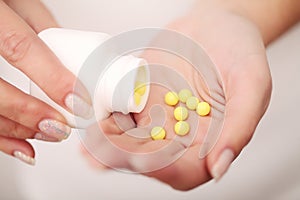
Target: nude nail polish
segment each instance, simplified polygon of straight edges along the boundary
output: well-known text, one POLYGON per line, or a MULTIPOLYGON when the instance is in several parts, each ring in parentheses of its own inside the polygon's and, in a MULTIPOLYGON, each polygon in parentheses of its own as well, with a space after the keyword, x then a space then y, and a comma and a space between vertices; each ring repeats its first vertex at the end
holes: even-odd
POLYGON ((34 139, 43 141, 52 142, 58 142, 62 141, 62 140, 52 137, 46 135, 42 133, 36 133, 34 137, 34 139))
POLYGON ((71 110, 74 115, 82 117, 86 119, 87 119, 91 118, 93 113, 91 105, 90 105, 80 97, 78 95, 71 93, 72 94, 68 94, 65 99, 65 105, 71 110))
POLYGON ((36 163, 35 159, 25 154, 20 151, 17 150, 13 152, 13 156, 23 162, 30 165, 35 165, 35 161, 36 163))
POLYGON ((228 149, 225 149, 220 155, 218 159, 214 165, 213 166, 211 172, 212 177, 217 181, 219 181, 226 172, 230 166, 234 159, 234 154, 232 150, 228 149))
MULTIPOLYGON (((39 128, 41 132, 47 135, 49 135, 49 137, 53 137, 58 139, 59 140, 67 139, 71 132, 71 128, 68 126, 58 121, 50 119, 43 119, 38 125, 39 128)), ((38 137, 40 137, 39 135, 38 137)))

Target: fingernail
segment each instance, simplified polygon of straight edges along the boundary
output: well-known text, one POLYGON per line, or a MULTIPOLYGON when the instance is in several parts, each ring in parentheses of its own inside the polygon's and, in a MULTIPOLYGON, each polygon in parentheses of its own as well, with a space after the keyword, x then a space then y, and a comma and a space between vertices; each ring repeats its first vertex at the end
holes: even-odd
POLYGON ((217 181, 219 181, 228 169, 233 161, 234 159, 234 154, 232 150, 228 149, 227 149, 222 152, 217 161, 213 166, 211 172, 212 177, 217 181))
POLYGON ((89 104, 80 97, 77 95, 72 93, 68 95, 67 96, 65 99, 65 105, 71 110, 73 114, 87 119, 91 118, 93 113, 91 105, 89 104))
POLYGON ((59 142, 62 140, 52 137, 50 137, 42 133, 36 133, 34 137, 34 139, 43 141, 52 142, 59 142))
POLYGON ((62 123, 55 120, 49 119, 45 119, 40 122, 38 126, 41 132, 50 136, 48 137, 54 137, 58 139, 59 140, 67 139, 71 132, 71 128, 68 126, 62 123))
POLYGON ((13 152, 13 156, 21 161, 25 163, 33 166, 34 164, 35 166, 35 159, 21 152, 16 150, 16 151, 13 152))

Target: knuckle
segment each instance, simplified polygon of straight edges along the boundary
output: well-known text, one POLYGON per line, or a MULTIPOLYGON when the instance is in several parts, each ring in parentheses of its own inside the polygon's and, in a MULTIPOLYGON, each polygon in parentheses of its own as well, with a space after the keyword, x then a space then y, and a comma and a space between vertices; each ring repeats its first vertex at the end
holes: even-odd
POLYGON ((20 114, 22 115, 29 114, 29 113, 33 116, 39 116, 39 113, 42 112, 42 108, 34 101, 33 102, 31 101, 20 101, 17 106, 17 110, 18 109, 20 114))
POLYGON ((14 64, 22 60, 26 54, 30 47, 33 41, 33 37, 29 34, 25 33, 19 33, 15 31, 12 31, 8 32, 0 33, 0 52, 3 57, 9 62, 14 64))
POLYGON ((20 122, 24 122, 24 120, 28 122, 29 121, 34 121, 40 117, 43 112, 43 108, 41 106, 40 107, 36 101, 20 99, 18 100, 13 102, 11 115, 12 116, 8 117, 14 121, 20 122), (29 118, 30 116, 30 120, 29 118))
POLYGON ((27 131, 24 128, 24 127, 16 122, 4 117, 1 117, 0 120, 0 126, 1 134, 2 134, 7 137, 11 138, 26 139, 26 138, 28 135, 27 131))
POLYGON ((29 131, 21 125, 17 123, 13 123, 10 125, 9 136, 10 137, 21 139, 24 139, 31 138, 33 134, 31 131, 29 131))
POLYGON ((9 130, 7 130, 9 134, 9 137, 18 138, 20 137, 20 129, 18 124, 16 123, 10 123, 10 125, 6 128, 9 130))

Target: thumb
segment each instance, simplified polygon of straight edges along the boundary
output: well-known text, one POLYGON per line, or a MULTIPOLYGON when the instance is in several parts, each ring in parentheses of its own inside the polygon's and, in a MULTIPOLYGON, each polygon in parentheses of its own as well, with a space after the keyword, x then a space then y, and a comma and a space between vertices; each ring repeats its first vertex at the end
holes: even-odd
POLYGON ((266 110, 270 100, 272 84, 267 65, 258 65, 252 61, 253 66, 257 66, 259 70, 252 70, 256 67, 248 68, 244 68, 243 72, 234 77, 228 81, 226 106, 225 111, 225 117, 223 127, 219 139, 214 147, 207 157, 207 167, 212 177, 216 180, 220 179, 228 169, 235 158, 249 142, 259 122, 266 110))

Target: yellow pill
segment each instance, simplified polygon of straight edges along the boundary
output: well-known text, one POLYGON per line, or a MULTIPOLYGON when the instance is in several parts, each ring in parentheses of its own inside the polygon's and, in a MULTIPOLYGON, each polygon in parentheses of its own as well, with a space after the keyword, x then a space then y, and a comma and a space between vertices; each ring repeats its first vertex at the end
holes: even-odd
POLYGON ((134 101, 137 106, 139 106, 141 102, 141 98, 142 99, 140 94, 136 92, 134 94, 134 101))
POLYGON ((179 121, 183 121, 187 119, 188 117, 188 112, 187 108, 183 107, 177 107, 174 111, 174 115, 175 119, 179 121))
POLYGON ((211 109, 210 105, 206 102, 200 102, 197 107, 197 108, 196 112, 201 116, 206 116, 210 113, 211 109))
POLYGON ((186 106, 191 110, 196 110, 197 107, 199 103, 199 99, 197 97, 191 96, 193 97, 189 97, 186 102, 186 106))
POLYGON ((192 92, 190 90, 186 89, 182 89, 178 94, 179 98, 180 101, 184 103, 186 103, 187 99, 192 96, 192 92))
POLYGON ((162 140, 166 137, 166 133, 164 129, 161 127, 157 127, 159 126, 155 127, 151 130, 151 136, 153 140, 162 140))
POLYGON ((146 90, 146 84, 139 81, 138 80, 135 84, 135 90, 134 91, 140 95, 143 96, 145 94, 146 90))
POLYGON ((189 124, 185 121, 180 121, 176 123, 174 127, 175 132, 177 135, 184 136, 188 134, 190 130, 190 128, 189 124))
POLYGON ((179 98, 176 92, 168 92, 165 96, 165 103, 168 105, 173 106, 177 104, 179 100, 179 98))

